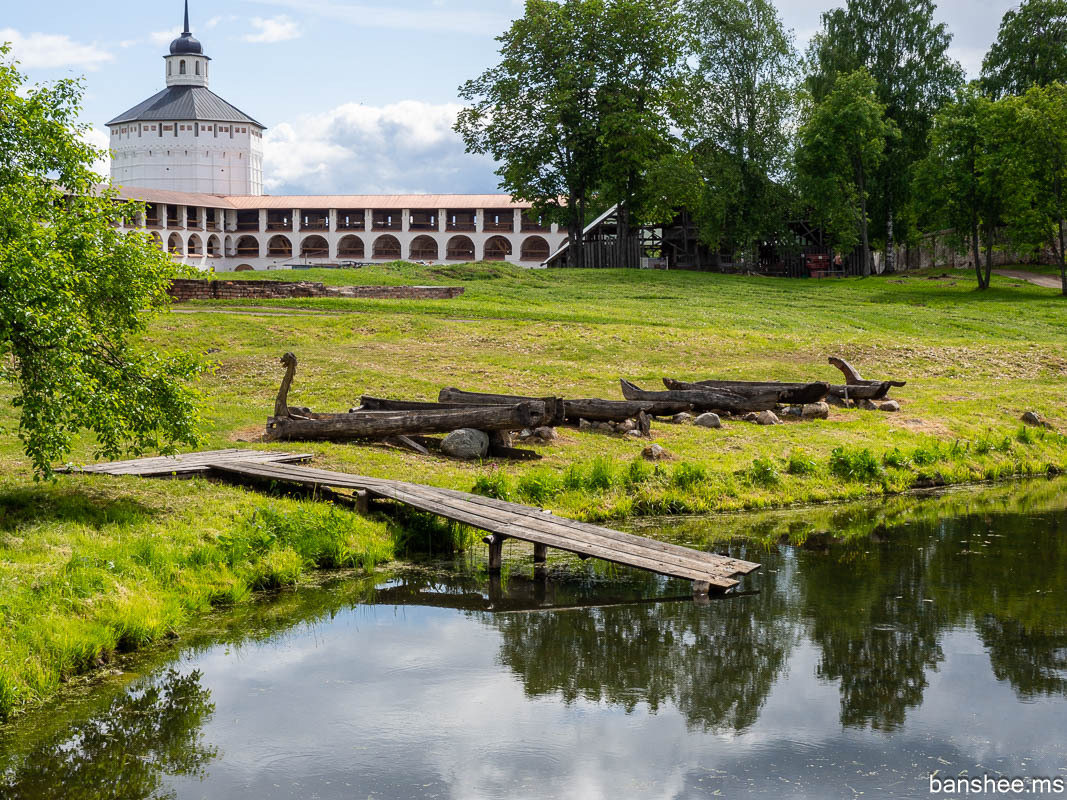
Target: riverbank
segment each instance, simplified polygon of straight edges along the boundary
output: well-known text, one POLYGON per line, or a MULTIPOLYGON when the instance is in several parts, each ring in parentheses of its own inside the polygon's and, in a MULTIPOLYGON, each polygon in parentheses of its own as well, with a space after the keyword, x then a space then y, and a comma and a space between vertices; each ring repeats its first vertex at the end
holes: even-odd
MULTIPOLYGON (((833 409, 830 418, 765 427, 735 421, 718 430, 655 423, 654 437, 674 458, 650 465, 639 455, 646 442, 569 429, 539 449, 540 463, 465 463, 377 446, 310 444, 317 466, 504 496, 588 521, 675 513, 703 513, 855 499, 904 491, 914 486, 1046 474, 1067 469, 1066 332, 1064 303, 1054 291, 1008 280, 976 293, 969 272, 845 280, 803 281, 656 271, 525 271, 498 264, 432 266, 382 265, 361 270, 242 273, 242 277, 315 280, 334 285, 461 284, 463 296, 435 301, 322 298, 254 301, 267 310, 231 315, 216 310, 248 308, 243 302, 189 304, 154 324, 150 336, 160 347, 195 349, 218 366, 202 385, 209 402, 206 447, 251 446, 261 435, 281 377, 280 354, 293 350, 301 360, 290 402, 320 410, 347 410, 362 394, 433 400, 441 388, 618 398, 620 376, 655 389, 661 377, 841 380, 826 356, 843 355, 868 376, 907 379, 908 386, 892 391, 903 407, 899 413, 833 409), (1019 416, 1028 409, 1040 413, 1052 428, 1024 427, 1019 416), (282 306, 320 313, 277 316, 282 306)), ((403 551, 404 538, 450 546, 452 531, 363 519, 313 503, 279 500, 213 483, 65 476, 52 485, 35 486, 17 447, 9 392, 0 392, 0 640, 0 716, 39 703, 72 675, 105 663, 109 654, 181 633, 184 622, 207 609, 245 602, 255 589, 290 583, 317 566, 371 564, 403 551)), ((82 442, 74 458, 89 459, 92 447, 82 442)))

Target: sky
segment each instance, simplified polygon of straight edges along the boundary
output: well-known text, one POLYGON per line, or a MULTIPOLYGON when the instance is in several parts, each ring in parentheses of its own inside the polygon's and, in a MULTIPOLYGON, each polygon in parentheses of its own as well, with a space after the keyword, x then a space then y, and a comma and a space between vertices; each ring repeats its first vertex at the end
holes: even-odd
MULTIPOLYGON (((497 37, 523 9, 520 0, 190 0, 191 29, 212 59, 211 90, 266 125, 264 174, 268 194, 385 193, 484 193, 498 189, 492 160, 467 153, 452 125, 461 105, 457 87, 497 62, 497 37)), ((149 3, 126 0, 25 3, 3 0, 0 41, 8 41, 32 83, 81 76, 86 84, 82 120, 91 127, 89 139, 106 147, 105 122, 164 88, 164 53, 182 26, 182 3, 176 0, 149 3)), ((952 54, 976 77, 983 56, 995 38, 1002 16, 1018 0, 941 0, 936 15, 954 34, 952 54)), ((783 19, 802 51, 820 25, 820 13, 840 3, 833 0, 776 0, 783 19)))

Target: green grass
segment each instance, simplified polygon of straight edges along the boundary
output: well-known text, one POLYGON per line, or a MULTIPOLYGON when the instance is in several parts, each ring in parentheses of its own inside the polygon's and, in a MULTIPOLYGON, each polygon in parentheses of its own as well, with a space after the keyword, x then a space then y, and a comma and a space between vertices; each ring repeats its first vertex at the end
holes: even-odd
MULTIPOLYGON (((662 377, 841 381, 826 357, 841 354, 869 376, 907 379, 907 387, 892 390, 903 406, 899 414, 833 408, 830 418, 767 427, 727 421, 721 430, 654 424, 654 437, 673 457, 655 465, 641 460, 642 441, 563 428, 553 443, 538 446, 541 462, 463 463, 376 446, 300 444, 324 468, 416 481, 531 503, 577 519, 602 520, 661 514, 757 509, 894 494, 923 481, 954 484, 1066 469, 1067 304, 1055 291, 994 277, 991 290, 977 293, 969 271, 860 279, 802 281, 659 271, 526 271, 498 264, 429 267, 393 263, 359 270, 243 273, 240 278, 319 280, 333 284, 444 284, 465 286, 464 296, 446 301, 310 299, 228 304, 190 304, 154 323, 148 338, 158 346, 196 350, 217 365, 201 386, 209 400, 206 447, 253 446, 292 450, 296 445, 258 444, 281 377, 280 355, 291 350, 301 359, 290 402, 320 410, 348 409, 364 394, 434 400, 442 386, 537 395, 619 397, 619 377, 656 389, 662 377), (1020 429, 1019 416, 1032 408, 1051 422, 1053 429, 1020 429)), ((369 567, 409 548, 444 552, 472 544, 471 532, 411 514, 390 525, 316 503, 277 499, 206 482, 65 476, 52 485, 35 485, 17 445, 10 390, 0 390, 0 716, 40 703, 72 677, 123 651, 157 641, 209 609, 246 602, 254 591, 291 584, 318 567, 369 567)), ((72 459, 88 459, 92 443, 82 442, 72 459)))

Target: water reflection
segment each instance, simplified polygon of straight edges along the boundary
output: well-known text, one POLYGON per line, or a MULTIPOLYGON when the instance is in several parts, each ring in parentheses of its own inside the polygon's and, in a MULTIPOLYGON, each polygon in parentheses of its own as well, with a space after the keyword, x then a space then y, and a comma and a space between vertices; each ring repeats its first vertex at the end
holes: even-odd
POLYGON ((687 584, 638 573, 565 565, 546 583, 523 576, 529 564, 517 563, 503 581, 431 566, 376 583, 345 581, 323 589, 290 593, 232 617, 232 628, 185 652, 180 669, 136 685, 103 709, 74 714, 75 722, 33 746, 13 728, 0 742, 0 794, 6 797, 348 797, 480 796, 697 797, 719 790, 727 796, 852 797, 846 785, 871 796, 924 795, 921 778, 937 768, 946 773, 1054 774, 1067 763, 1067 492, 1048 494, 1047 484, 1019 494, 1021 509, 1001 492, 759 516, 760 545, 727 545, 705 520, 674 521, 659 534, 763 562, 765 568, 745 581, 748 594, 694 604, 687 584))
POLYGON ((173 792, 161 790, 165 776, 204 777, 206 764, 217 756, 217 750, 204 742, 202 728, 214 711, 209 692, 201 686, 201 674, 196 671, 183 675, 169 669, 163 677, 122 694, 103 710, 58 732, 21 758, 15 757, 0 775, 0 795, 9 800, 36 800, 62 797, 71 800, 138 800, 174 797, 173 792))

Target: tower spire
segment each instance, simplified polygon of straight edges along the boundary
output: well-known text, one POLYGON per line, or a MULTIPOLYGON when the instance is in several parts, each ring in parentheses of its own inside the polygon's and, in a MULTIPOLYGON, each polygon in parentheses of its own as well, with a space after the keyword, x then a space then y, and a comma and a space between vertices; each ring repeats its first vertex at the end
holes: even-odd
POLYGON ((188 0, 185 0, 184 9, 184 25, 183 34, 187 35, 191 33, 190 29, 189 20, 189 13, 188 0))

